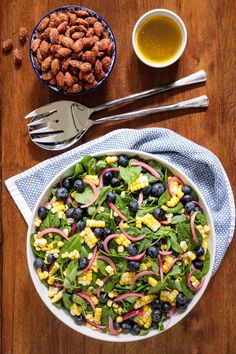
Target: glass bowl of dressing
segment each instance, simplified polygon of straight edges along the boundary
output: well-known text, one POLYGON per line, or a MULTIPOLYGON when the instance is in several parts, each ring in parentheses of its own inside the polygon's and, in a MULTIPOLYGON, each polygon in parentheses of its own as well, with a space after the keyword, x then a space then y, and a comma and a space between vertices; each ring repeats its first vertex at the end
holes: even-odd
POLYGON ((187 31, 183 22, 179 16, 170 10, 164 9, 154 9, 144 14, 136 23, 133 30, 132 38, 132 42, 135 53, 142 62, 149 66, 156 68, 162 68, 170 65, 177 61, 184 51, 187 41, 187 31))

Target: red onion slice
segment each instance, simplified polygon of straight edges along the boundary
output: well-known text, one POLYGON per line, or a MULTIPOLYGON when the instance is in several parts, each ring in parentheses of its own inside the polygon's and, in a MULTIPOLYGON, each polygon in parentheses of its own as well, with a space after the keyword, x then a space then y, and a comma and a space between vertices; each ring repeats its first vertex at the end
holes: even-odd
POLYGON ((103 183, 103 177, 106 172, 114 172, 112 171, 118 172, 120 170, 119 167, 115 167, 111 168, 107 168, 102 171, 99 176, 99 186, 100 190, 102 188, 104 184, 103 183))
POLYGON ((139 273, 135 274, 137 275, 132 279, 132 284, 134 284, 137 280, 138 279, 143 276, 148 275, 159 275, 159 274, 158 272, 145 270, 146 271, 143 271, 139 273))
POLYGON ((141 260, 145 257, 146 251, 143 251, 143 252, 137 255, 133 256, 126 256, 127 261, 128 260, 132 260, 137 261, 141 260))
POLYGON ((143 240, 145 238, 146 234, 143 235, 136 238, 131 236, 126 233, 123 227, 123 221, 121 221, 119 225, 121 233, 125 236, 131 241, 133 242, 137 242, 143 240))
POLYGON ((76 231, 76 224, 75 222, 72 226, 71 231, 71 235, 73 235, 76 231))
POLYGON ((82 271, 85 272, 91 268, 96 258, 97 254, 97 246, 95 246, 93 254, 90 260, 88 266, 82 271))
POLYGON ((51 233, 56 233, 60 235, 66 239, 67 240, 68 240, 68 236, 61 230, 57 228, 49 228, 45 229, 40 232, 36 235, 36 239, 37 237, 38 239, 42 237, 46 234, 51 233))
POLYGON ((97 297, 99 297, 103 286, 109 279, 108 277, 104 277, 102 280, 103 284, 102 286, 98 286, 97 291, 97 297))
POLYGON ((124 215, 122 213, 112 202, 108 201, 107 202, 107 203, 112 210, 116 213, 117 213, 120 218, 125 221, 128 221, 128 218, 124 215))
POLYGON ((125 293, 127 294, 123 294, 116 297, 113 301, 114 302, 121 301, 129 297, 136 297, 140 298, 144 296, 143 295, 139 293, 125 293))
POLYGON ((106 329, 106 326, 100 325, 88 319, 84 316, 86 322, 90 324, 90 325, 94 327, 102 330, 106 329))
POLYGON ((108 325, 110 334, 114 336, 118 336, 119 334, 114 330, 113 325, 113 320, 111 316, 109 316, 108 325))
POLYGON ((98 197, 99 193, 97 188, 94 183, 89 180, 85 179, 84 178, 84 183, 85 183, 89 184, 92 188, 94 193, 92 200, 87 204, 79 206, 82 208, 86 208, 92 205, 93 204, 94 204, 98 197))
POLYGON ((94 303, 90 297, 90 295, 89 297, 86 293, 82 292, 78 292, 77 294, 76 292, 76 295, 87 301, 91 306, 94 312, 95 312, 96 308, 94 303))
POLYGON ((152 167, 146 163, 143 163, 145 162, 135 160, 130 163, 131 166, 140 166, 144 168, 151 174, 158 179, 160 179, 160 174, 152 167))
POLYGON ((139 193, 138 201, 138 205, 141 206, 143 202, 143 192, 142 189, 139 193))
POLYGON ((159 221, 160 223, 161 224, 165 226, 168 226, 172 224, 166 220, 162 220, 164 221, 159 221))
POLYGON ((202 279, 202 282, 196 287, 195 287, 191 284, 191 280, 190 279, 192 275, 194 272, 195 271, 191 271, 187 276, 186 281, 188 287, 191 291, 195 292, 199 290, 203 287, 204 283, 204 279, 202 279))
POLYGON ((109 264, 114 270, 115 273, 116 271, 115 263, 111 260, 111 259, 106 256, 101 256, 103 255, 99 256, 98 255, 97 259, 103 260, 107 262, 108 264, 109 262, 109 264))
POLYGON ((123 315, 122 316, 123 321, 134 317, 138 315, 143 314, 144 311, 143 308, 139 308, 141 309, 137 309, 129 312, 123 315))
POLYGON ((192 201, 192 203, 198 206, 202 209, 203 209, 202 205, 198 202, 196 201, 192 201))
POLYGON ((167 313, 167 317, 170 318, 172 318, 177 309, 175 308, 177 307, 173 307, 170 312, 167 313))
POLYGON ((61 189, 63 185, 63 177, 61 175, 59 183, 60 187, 61 189))
POLYGON ((195 218, 198 213, 198 211, 194 211, 192 215, 190 221, 191 230, 193 238, 196 244, 198 243, 198 238, 195 230, 194 225, 195 218))
POLYGON ((118 237, 120 237, 120 234, 112 234, 107 237, 105 239, 103 243, 103 249, 104 249, 106 253, 110 254, 110 252, 108 248, 108 242, 112 239, 118 237))
POLYGON ((160 251, 159 249, 159 254, 162 256, 167 256, 172 254, 174 252, 172 251, 160 251))
POLYGON ((159 265, 160 273, 161 282, 163 283, 163 265, 162 260, 160 255, 158 255, 158 261, 159 265))
POLYGON ((176 181, 183 185, 184 185, 184 183, 181 178, 177 176, 175 176, 171 177, 168 181, 167 187, 168 191, 168 192, 170 195, 174 195, 175 194, 171 192, 171 186, 172 182, 176 181))
POLYGON ((53 283, 53 287, 60 288, 60 289, 64 288, 63 284, 55 282, 53 283))

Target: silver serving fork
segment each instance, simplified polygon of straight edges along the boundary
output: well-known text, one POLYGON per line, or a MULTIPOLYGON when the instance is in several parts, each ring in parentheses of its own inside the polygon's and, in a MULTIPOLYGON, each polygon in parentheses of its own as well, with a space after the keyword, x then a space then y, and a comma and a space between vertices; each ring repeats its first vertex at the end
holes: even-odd
POLYGON ((39 146, 47 150, 54 150, 54 151, 66 149, 76 143, 86 132, 90 127, 94 125, 112 121, 124 120, 144 116, 151 114, 171 111, 189 108, 208 107, 208 100, 207 96, 202 96, 185 101, 169 105, 140 110, 106 117, 96 120, 90 119, 91 114, 95 112, 130 102, 162 92, 181 87, 206 81, 207 76, 205 71, 201 70, 184 78, 163 86, 148 90, 109 102, 93 108, 89 108, 73 101, 59 101, 48 104, 37 109, 28 114, 25 118, 30 118, 32 119, 28 126, 30 136, 33 142, 39 146))

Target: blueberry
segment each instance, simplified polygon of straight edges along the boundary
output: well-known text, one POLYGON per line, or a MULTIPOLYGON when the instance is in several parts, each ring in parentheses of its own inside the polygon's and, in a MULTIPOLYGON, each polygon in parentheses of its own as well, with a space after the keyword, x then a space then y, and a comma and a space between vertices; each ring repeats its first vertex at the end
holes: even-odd
POLYGON ((74 322, 78 325, 83 325, 85 322, 84 317, 81 313, 79 316, 74 316, 73 319, 74 317, 74 322))
POLYGON ((152 258, 156 258, 158 255, 158 248, 155 246, 150 246, 147 250, 147 255, 151 257, 152 258))
POLYGON ((204 247, 201 245, 199 247, 198 245, 195 249, 195 253, 197 257, 200 257, 204 255, 205 253, 204 247))
POLYGON ((48 271, 49 267, 50 266, 44 263, 41 269, 43 271, 48 271))
POLYGON ((134 256, 138 254, 139 249, 137 245, 135 244, 130 244, 127 249, 129 254, 132 256, 134 256))
POLYGON ((133 335, 138 335, 140 333, 141 327, 136 323, 132 323, 130 333, 133 335))
POLYGON ((181 292, 180 291, 176 298, 176 302, 177 308, 179 305, 183 305, 186 304, 189 300, 187 296, 186 296, 181 292))
POLYGON ((127 262, 128 268, 132 271, 138 271, 140 267, 140 263, 138 261, 134 261, 130 260, 127 262))
POLYGON ((156 299, 153 300, 151 304, 153 309, 157 309, 161 310, 162 305, 162 301, 156 298, 156 299))
POLYGON ((71 180, 67 179, 69 178, 64 178, 62 184, 62 186, 68 189, 71 188, 71 180))
POLYGON ((47 257, 47 262, 50 264, 52 264, 54 261, 55 260, 52 254, 48 254, 47 257))
POLYGON ((109 185, 111 182, 111 180, 113 176, 112 172, 108 171, 110 172, 106 172, 103 177, 103 180, 105 185, 109 185))
POLYGON ((118 160, 118 164, 122 166, 123 167, 127 167, 128 165, 128 161, 129 163, 128 157, 124 155, 120 155, 118 160))
POLYGON ((192 201, 192 199, 191 195, 184 195, 182 199, 181 200, 184 204, 188 203, 192 201))
POLYGON ((44 263, 43 259, 39 257, 37 257, 34 261, 34 263, 33 264, 35 269, 38 269, 42 267, 44 263))
POLYGON ((195 268, 201 270, 203 269, 204 263, 203 261, 199 260, 195 260, 192 262, 195 268))
POLYGON ((110 236, 108 235, 114 234, 114 230, 113 229, 105 228, 104 233, 105 231, 105 237, 110 236))
POLYGON ((85 184, 81 179, 77 179, 74 183, 74 188, 80 193, 84 192, 85 188, 85 184))
POLYGON ((152 318, 153 322, 160 322, 162 318, 162 311, 159 309, 153 309, 152 314, 152 318))
POLYGON ((81 231, 85 228, 86 224, 85 221, 81 220, 79 220, 76 224, 76 228, 80 231, 81 231))
POLYGON ((195 204, 193 202, 189 202, 185 204, 185 210, 190 213, 191 212, 195 210, 195 204))
POLYGON ((77 220, 81 220, 83 216, 83 210, 79 208, 74 208, 73 215, 73 219, 77 220))
POLYGON ((81 269, 84 269, 88 266, 89 262, 88 258, 84 257, 81 257, 79 260, 79 265, 81 269))
POLYGON ((182 304, 178 305, 177 303, 177 308, 180 312, 184 312, 187 308, 188 307, 188 303, 184 303, 186 304, 182 304))
POLYGON ((148 187, 143 188, 143 193, 144 197, 148 197, 150 195, 152 188, 152 186, 150 185, 146 186, 148 187))
POLYGON ((116 330, 118 330, 122 328, 121 323, 119 323, 115 321, 113 321, 113 328, 116 330))
POLYGON ((114 177, 111 179, 111 185, 114 189, 114 187, 118 187, 120 184, 120 180, 118 178, 114 177))
POLYGON ((153 197, 159 197, 165 192, 165 188, 161 182, 159 182, 154 184, 153 184, 151 189, 151 193, 153 197))
POLYGON ((104 241, 103 240, 99 240, 101 241, 97 241, 99 242, 97 243, 98 249, 103 250, 103 245, 104 241))
POLYGON ((165 211, 159 208, 157 208, 153 211, 153 215, 155 218, 156 219, 160 221, 164 220, 166 218, 166 214, 165 211))
POLYGON ((102 304, 106 304, 106 302, 107 302, 109 298, 107 293, 100 293, 99 298, 100 303, 102 304))
POLYGON ((162 239, 158 240, 156 243, 155 241, 155 246, 158 247, 159 247, 163 244, 163 240, 162 239))
POLYGON ((113 192, 108 192, 106 196, 106 200, 110 202, 114 203, 116 199, 116 194, 113 192))
POLYGON ((162 302, 162 304, 161 308, 163 312, 167 313, 171 311, 172 310, 172 306, 167 302, 162 302))
POLYGON ((182 192, 186 195, 190 195, 192 191, 191 187, 187 185, 184 185, 182 188, 182 192))
POLYGON ((57 189, 55 195, 58 200, 66 200, 68 198, 69 194, 68 190, 66 188, 62 187, 61 187, 57 189))
POLYGON ((130 332, 132 326, 132 322, 129 320, 125 320, 127 321, 123 321, 121 324, 123 333, 127 334, 128 333, 130 332))
POLYGON ((100 239, 104 238, 104 230, 101 228, 98 227, 94 229, 94 232, 95 236, 99 237, 100 239))
POLYGON ((69 208, 66 212, 66 217, 69 218, 73 218, 74 208, 69 208))
POLYGON ((137 201, 136 200, 132 200, 134 201, 130 201, 128 204, 128 207, 130 212, 137 212, 139 205, 137 201))
POLYGON ((38 215, 41 219, 45 219, 46 218, 48 213, 48 209, 44 207, 40 207, 38 210, 38 215))

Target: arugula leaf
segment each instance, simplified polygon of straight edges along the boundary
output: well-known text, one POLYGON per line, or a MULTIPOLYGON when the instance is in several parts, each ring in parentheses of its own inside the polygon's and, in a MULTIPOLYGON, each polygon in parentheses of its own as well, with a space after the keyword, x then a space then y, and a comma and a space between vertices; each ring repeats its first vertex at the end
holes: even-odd
POLYGON ((108 326, 109 318, 110 315, 114 321, 114 319, 115 319, 117 315, 115 313, 112 307, 107 307, 109 306, 105 305, 102 307, 103 311, 102 309, 102 314, 101 321, 102 325, 107 326, 108 326))
POLYGON ((150 288, 147 294, 157 294, 163 289, 166 287, 166 281, 162 282, 164 283, 160 282, 155 286, 150 288))
POLYGON ((89 203, 92 199, 94 194, 92 188, 89 186, 87 184, 83 192, 81 193, 74 191, 71 195, 76 201, 77 202, 81 204, 85 204, 89 203))
POLYGON ((210 266, 210 254, 208 249, 205 256, 205 258, 204 265, 202 270, 201 272, 203 276, 207 274, 209 270, 210 266))
POLYGON ((140 166, 134 167, 126 166, 128 167, 121 167, 120 170, 120 174, 123 180, 129 185, 131 185, 138 177, 141 172, 142 168, 140 166))
POLYGON ((83 174, 84 170, 83 166, 81 162, 80 162, 76 164, 73 175, 67 178, 70 179, 74 179, 78 176, 82 174, 83 174))
POLYGON ((104 276, 108 276, 108 274, 105 269, 108 264, 106 264, 108 263, 104 261, 99 259, 98 261, 97 259, 98 268, 99 270, 104 276))
POLYGON ((105 292, 109 292, 110 291, 114 288, 115 285, 111 280, 107 282, 103 285, 103 288, 105 292))
POLYGON ((167 203, 167 202, 170 198, 170 196, 167 190, 160 196, 160 197, 158 201, 158 207, 160 207, 165 204, 167 203))
POLYGON ((175 224, 183 222, 186 220, 186 216, 183 214, 179 215, 177 215, 173 216, 172 221, 171 219, 171 224, 175 224))
POLYGON ((176 225, 177 239, 179 243, 182 241, 186 241, 190 250, 194 250, 195 246, 196 246, 192 236, 190 225, 189 221, 185 222, 179 223, 176 225))
POLYGON ((96 167, 98 173, 99 173, 104 170, 107 166, 106 162, 103 160, 99 160, 98 162, 97 160, 96 167))
POLYGON ((147 329, 141 328, 140 333, 139 331, 139 336, 143 336, 149 333, 149 329, 147 329))
POLYGON ((70 299, 68 294, 64 292, 63 294, 62 301, 65 307, 65 308, 70 309, 70 308, 72 304, 72 303, 71 299, 70 299))
POLYGON ((69 279, 70 282, 74 282, 76 278, 78 267, 78 260, 74 260, 72 261, 71 261, 65 271, 65 275, 67 279, 69 279))
POLYGON ((82 164, 87 173, 91 175, 95 175, 96 173, 96 165, 97 161, 94 157, 87 155, 81 160, 81 162, 82 164))
POLYGON ((82 306, 83 310, 85 310, 86 309, 88 304, 86 300, 82 299, 82 298, 75 294, 73 294, 72 299, 72 301, 81 306, 82 306))
POLYGON ((174 251, 179 253, 183 253, 183 251, 178 242, 177 243, 177 239, 175 235, 173 234, 172 233, 170 237, 171 241, 171 246, 174 251))
POLYGON ((179 266, 175 265, 174 265, 172 269, 168 272, 168 276, 173 276, 181 274, 181 270, 179 266))
POLYGON ((101 206, 106 199, 106 196, 108 192, 112 191, 112 187, 110 185, 108 186, 104 186, 100 192, 98 197, 96 201, 96 204, 99 206, 101 206))
POLYGON ((63 247, 62 247, 58 257, 57 260, 58 263, 62 262, 66 262, 66 260, 62 258, 62 254, 66 252, 66 251, 70 252, 74 250, 76 250, 80 251, 81 247, 80 237, 79 234, 74 234, 76 235, 71 236, 68 241, 66 241, 63 247))
POLYGON ((37 251, 34 246, 34 241, 35 243, 34 235, 36 234, 33 234, 35 233, 31 234, 30 238, 30 242, 32 250, 34 254, 41 258, 44 258, 45 256, 45 251, 37 251))
POLYGON ((198 212, 195 218, 195 221, 194 221, 198 226, 199 224, 203 226, 207 225, 207 221, 205 216, 202 212, 198 212))
POLYGON ((61 222, 58 216, 58 213, 53 213, 50 211, 49 211, 47 216, 44 220, 43 222, 40 226, 40 230, 43 230, 49 228, 59 228, 61 222))
POLYGON ((181 280, 180 284, 181 286, 182 291, 186 297, 187 296, 191 301, 193 299, 193 295, 191 291, 187 288, 186 283, 186 277, 183 277, 181 280))
POLYGON ((172 176, 172 173, 167 169, 165 169, 164 178, 163 185, 164 183, 165 188, 167 188, 168 182, 168 178, 172 176))
POLYGON ((163 179, 162 167, 160 163, 158 161, 154 160, 149 160, 147 161, 148 165, 149 165, 155 169, 160 175, 160 179, 163 179))
POLYGON ((89 253, 90 253, 88 249, 83 245, 82 244, 80 251, 80 257, 86 257, 87 258, 89 253))

